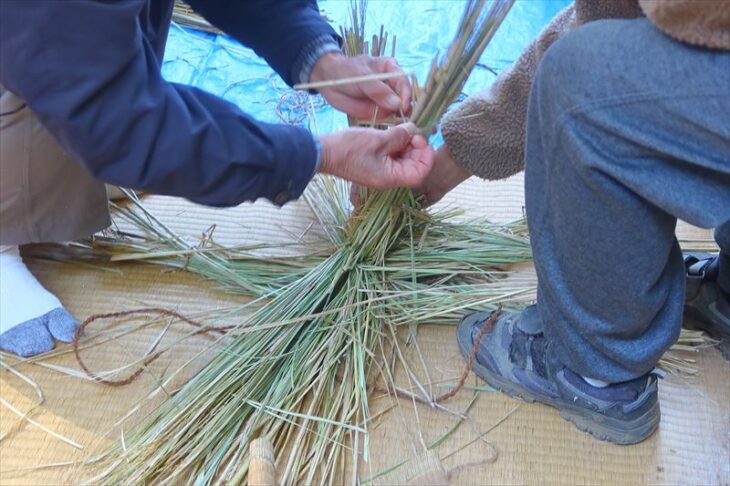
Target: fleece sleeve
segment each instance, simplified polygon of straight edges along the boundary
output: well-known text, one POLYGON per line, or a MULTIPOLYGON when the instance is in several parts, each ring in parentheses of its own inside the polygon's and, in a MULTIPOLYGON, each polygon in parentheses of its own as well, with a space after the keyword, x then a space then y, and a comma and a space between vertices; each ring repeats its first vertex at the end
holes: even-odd
POLYGON ((636 0, 578 0, 557 14, 527 47, 514 64, 500 74, 488 88, 470 97, 445 116, 441 127, 447 148, 457 163, 470 172, 482 178, 492 180, 502 179, 522 171, 524 164, 524 147, 528 100, 533 79, 543 55, 554 42, 571 30, 587 22, 603 18, 628 18, 642 15, 636 0))

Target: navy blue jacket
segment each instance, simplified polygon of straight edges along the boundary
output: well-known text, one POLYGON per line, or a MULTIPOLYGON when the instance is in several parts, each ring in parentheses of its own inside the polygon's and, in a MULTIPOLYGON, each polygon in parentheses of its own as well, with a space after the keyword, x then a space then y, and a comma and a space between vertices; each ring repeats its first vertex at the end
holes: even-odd
MULTIPOLYGON (((64 149, 73 154, 101 181, 157 193, 181 196, 206 205, 229 206, 263 197, 280 204, 299 196, 315 171, 317 151, 313 136, 303 128, 257 122, 234 105, 194 87, 167 82, 161 77, 160 67, 175 0, 0 0, 0 84, 22 98, 64 149)), ((295 81, 296 64, 303 48, 319 36, 336 34, 319 13, 315 0, 188 0, 190 4, 216 26, 260 54, 291 86, 295 81)))

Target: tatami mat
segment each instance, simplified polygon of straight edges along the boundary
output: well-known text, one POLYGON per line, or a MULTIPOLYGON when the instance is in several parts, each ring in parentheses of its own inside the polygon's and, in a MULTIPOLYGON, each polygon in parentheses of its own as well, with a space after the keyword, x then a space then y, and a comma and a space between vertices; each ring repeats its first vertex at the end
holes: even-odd
MULTIPOLYGON (((730 484, 730 365, 716 349, 706 349, 693 356, 700 371, 696 377, 668 376, 660 385, 662 417, 659 433, 644 443, 633 447, 619 447, 595 440, 578 431, 547 407, 513 400, 495 392, 480 392, 466 422, 435 450, 451 474, 452 484, 730 484), (464 447, 480 434, 499 423, 486 437, 491 447, 479 441, 464 447), (499 453, 495 461, 481 465, 495 450, 499 453)), ((7 434, 0 443, 0 484, 73 484, 89 477, 92 471, 65 466, 39 467, 79 460, 110 440, 118 440, 122 429, 113 425, 146 397, 157 381, 211 343, 211 338, 197 337, 187 340, 152 365, 135 384, 117 388, 96 384, 32 364, 7 361, 39 384, 47 401, 30 417, 39 424, 85 447, 82 452, 31 424, 22 422, 6 407, 0 408, 0 435, 7 434)), ((241 303, 241 299, 223 294, 212 284, 192 275, 139 264, 113 265, 106 271, 53 262, 31 261, 30 268, 80 319, 95 313, 150 306, 172 308, 188 315, 241 303)), ((289 241, 293 238, 317 236, 306 207, 294 205, 279 210, 263 203, 225 210, 206 209, 174 198, 149 197, 145 204, 176 231, 194 238, 216 223, 215 237, 220 243, 289 241)), ((455 416, 419 405, 417 417, 410 403, 402 405, 402 413, 390 412, 371 432, 371 461, 360 468, 362 479, 423 452, 423 444, 431 444, 457 422, 455 416)), ((521 216, 523 200, 521 177, 499 183, 467 182, 443 202, 469 208, 468 215, 485 214, 496 220, 521 216)), ((451 328, 424 325, 419 332, 420 346, 428 362, 432 380, 454 383, 463 368, 451 328)), ((144 354, 166 324, 161 324, 82 352, 93 370, 115 369, 144 354)), ((24 413, 33 405, 34 389, 6 371, 0 371, 0 397, 24 413)), ((474 395, 466 389, 444 404, 453 411, 462 412, 474 395)), ((74 357, 68 352, 46 362, 78 370, 74 357)), ((162 343, 172 343, 189 329, 177 323, 166 334, 162 343)), ((680 224, 679 236, 707 238, 708 232, 680 224)), ((110 328, 109 322, 98 322, 88 329, 87 335, 101 334, 110 328)), ((187 369, 187 377, 206 361, 204 355, 187 369)), ((181 375, 165 388, 171 391, 186 378, 181 375)), ((374 397, 375 402, 385 406, 388 399, 374 397)), ((468 384, 479 385, 478 379, 472 376, 468 384)))

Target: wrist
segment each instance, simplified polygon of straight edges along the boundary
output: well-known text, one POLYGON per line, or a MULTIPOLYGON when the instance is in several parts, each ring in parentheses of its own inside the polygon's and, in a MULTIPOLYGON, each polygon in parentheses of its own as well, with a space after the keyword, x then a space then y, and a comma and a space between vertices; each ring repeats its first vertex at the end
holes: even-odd
POLYGON ((320 156, 318 168, 318 172, 323 174, 336 175, 335 167, 334 166, 333 151, 335 143, 333 139, 334 134, 319 136, 320 156))
POLYGON ((436 159, 439 160, 439 159, 447 161, 447 164, 450 168, 449 173, 450 179, 461 182, 472 176, 473 174, 459 164, 451 154, 445 142, 436 152, 436 159))
POLYGON ((333 75, 334 67, 347 57, 340 51, 329 51, 319 57, 314 64, 309 78, 309 82, 318 82, 332 79, 336 76, 333 75))
POLYGON ((313 38, 303 46, 299 55, 293 65, 291 74, 294 82, 305 83, 310 82, 315 64, 326 54, 332 52, 341 52, 339 45, 333 36, 327 34, 313 38))

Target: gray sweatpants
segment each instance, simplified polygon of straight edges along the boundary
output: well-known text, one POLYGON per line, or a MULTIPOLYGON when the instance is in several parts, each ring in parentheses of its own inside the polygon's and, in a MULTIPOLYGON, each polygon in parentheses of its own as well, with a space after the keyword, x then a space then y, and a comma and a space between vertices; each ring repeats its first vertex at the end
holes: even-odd
POLYGON ((96 180, 83 165, 61 149, 51 135, 25 105, 24 101, 0 86, 0 245, 16 245, 34 242, 46 242, 65 241, 86 237, 108 226, 110 222, 107 197, 104 184, 96 180))
POLYGON ((701 49, 677 42, 660 32, 646 19, 629 20, 606 20, 590 23, 565 36, 547 51, 534 83, 529 104, 526 150, 526 209, 539 282, 538 305, 547 335, 567 367, 585 376, 611 381, 629 380, 648 372, 679 335, 682 320, 685 282, 682 256, 675 235, 677 217, 701 227, 716 228, 716 236, 723 252, 730 252, 730 53, 701 49))

